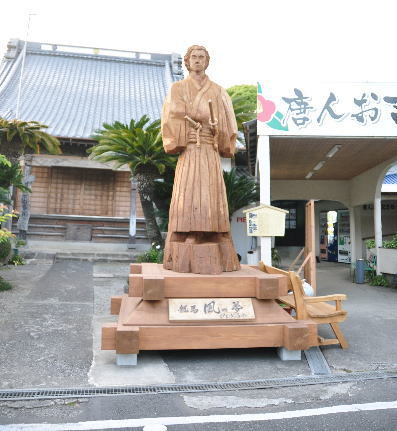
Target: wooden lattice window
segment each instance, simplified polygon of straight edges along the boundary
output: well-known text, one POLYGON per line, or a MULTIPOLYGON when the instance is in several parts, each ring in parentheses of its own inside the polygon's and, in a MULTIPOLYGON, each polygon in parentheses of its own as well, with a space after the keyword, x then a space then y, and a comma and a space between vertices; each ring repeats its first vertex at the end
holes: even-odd
POLYGON ((108 170, 55 167, 52 167, 51 170, 47 212, 51 214, 83 215, 96 216, 113 216, 114 208, 114 194, 115 172, 108 170))

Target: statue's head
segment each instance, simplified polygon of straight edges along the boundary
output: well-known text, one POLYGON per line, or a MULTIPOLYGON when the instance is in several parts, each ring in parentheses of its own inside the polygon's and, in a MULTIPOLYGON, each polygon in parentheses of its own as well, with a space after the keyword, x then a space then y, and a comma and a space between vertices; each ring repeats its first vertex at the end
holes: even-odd
POLYGON ((184 63, 188 71, 190 72, 194 66, 196 60, 198 66, 200 59, 201 56, 204 56, 204 70, 206 70, 209 64, 210 57, 205 47, 197 45, 193 45, 188 48, 188 49, 184 57, 184 63))

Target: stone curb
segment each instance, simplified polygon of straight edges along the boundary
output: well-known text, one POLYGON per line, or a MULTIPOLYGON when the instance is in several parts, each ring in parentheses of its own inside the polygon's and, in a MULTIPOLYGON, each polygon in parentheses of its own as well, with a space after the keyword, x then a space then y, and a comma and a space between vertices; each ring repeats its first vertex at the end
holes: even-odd
POLYGON ((49 260, 54 262, 58 261, 67 260, 80 261, 103 262, 134 262, 135 258, 138 253, 92 253, 70 252, 65 253, 53 252, 47 252, 27 250, 25 251, 21 251, 20 253, 23 258, 27 260, 49 260))

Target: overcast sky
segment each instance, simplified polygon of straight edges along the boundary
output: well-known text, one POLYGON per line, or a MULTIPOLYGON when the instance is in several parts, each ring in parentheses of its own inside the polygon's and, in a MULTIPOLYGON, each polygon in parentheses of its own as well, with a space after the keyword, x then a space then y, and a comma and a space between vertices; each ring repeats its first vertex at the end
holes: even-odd
POLYGON ((271 1, 241 0, 218 1, 138 0, 2 0, 1 5, 0 50, 5 53, 7 41, 11 38, 25 39, 28 12, 38 14, 32 17, 29 40, 39 42, 163 53, 175 52, 183 54, 191 44, 203 44, 209 50, 212 60, 207 73, 215 81, 225 87, 237 84, 254 84, 258 81, 280 81, 293 85, 298 82, 312 81, 397 81, 396 27, 396 14, 397 2, 392 0, 329 0, 275 0, 271 1))

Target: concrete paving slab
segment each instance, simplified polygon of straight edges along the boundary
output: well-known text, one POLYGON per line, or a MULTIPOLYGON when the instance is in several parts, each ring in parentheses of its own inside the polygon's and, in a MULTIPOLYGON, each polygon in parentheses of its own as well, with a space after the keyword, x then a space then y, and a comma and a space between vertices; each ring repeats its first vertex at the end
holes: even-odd
POLYGON ((65 261, 55 262, 51 268, 40 280, 30 292, 27 299, 31 301, 50 302, 92 303, 93 299, 92 284, 92 264, 88 262, 78 262, 72 263, 65 261))
POLYGON ((27 265, 0 272, 14 285, 12 290, 0 293, 1 312, 0 317, 0 388, 54 387, 69 386, 83 386, 87 384, 87 371, 91 362, 92 354, 91 318, 92 314, 92 270, 89 264, 66 267, 62 265, 27 265))
POLYGON ((0 343, 2 347, 0 354, 0 364, 1 388, 59 387, 68 386, 83 386, 87 384, 87 370, 91 362, 92 348, 92 339, 89 335, 91 331, 90 305, 85 304, 25 303, 13 308, 13 312, 5 316, 5 321, 1 321, 0 343), (77 320, 76 316, 80 316, 77 320))
POLYGON ((106 279, 102 279, 94 278, 94 317, 101 316, 110 316, 110 305, 112 296, 118 296, 122 295, 125 283, 126 282, 119 278, 106 279))
MULTIPOLYGON (((138 364, 136 368, 123 369, 115 365, 115 351, 100 351, 99 346, 101 324, 117 318, 110 315, 110 296, 122 294, 128 273, 128 263, 96 263, 67 261, 50 264, 39 264, 14 267, 1 271, 1 275, 14 284, 14 289, 0 293, 0 388, 77 386, 94 385, 143 385, 154 384, 232 381, 310 375, 310 370, 306 361, 282 362, 277 358, 276 349, 242 349, 148 352, 142 352, 138 357, 138 364), (115 277, 97 277, 102 274, 111 274, 115 277)), ((369 371, 376 370, 397 370, 397 345, 393 342, 396 325, 396 318, 392 308, 397 298, 397 290, 352 284, 349 277, 349 267, 340 264, 322 263, 318 265, 318 295, 333 293, 345 293, 349 296, 345 306, 349 313, 347 320, 341 325, 351 348, 344 350, 337 346, 330 346, 322 350, 333 372, 369 371)), ((326 326, 320 328, 320 335, 331 335, 326 326)))
POLYGON ((161 355, 171 370, 175 375, 177 383, 220 382, 228 381, 251 380, 284 377, 290 377, 298 375, 310 375, 310 368, 305 360, 284 362, 279 359, 275 348, 261 348, 257 349, 231 349, 207 350, 162 351, 161 355))
POLYGON ((103 351, 100 349, 102 325, 106 322, 117 321, 117 316, 110 315, 110 300, 111 296, 122 295, 129 271, 129 264, 123 263, 107 263, 97 262, 94 266, 94 312, 92 324, 93 328, 93 360, 89 371, 88 378, 90 384, 96 386, 118 386, 141 385, 160 384, 175 383, 175 378, 158 352, 141 352, 138 356, 138 363, 136 367, 125 368, 116 365, 116 353, 113 351, 103 351), (113 278, 103 278, 97 276, 104 273, 112 273, 117 277, 113 278))
POLYGON ((134 244, 131 249, 126 243, 100 243, 89 241, 71 241, 65 240, 61 241, 41 240, 29 240, 26 246, 20 249, 20 254, 29 259, 36 258, 42 259, 45 258, 54 258, 55 255, 58 259, 68 259, 81 260, 89 258, 93 260, 111 261, 114 260, 129 261, 133 260, 135 256, 150 248, 150 244, 134 244))
POLYGON ((93 270, 93 274, 94 278, 102 278, 106 276, 117 277, 123 278, 124 280, 128 280, 129 270, 129 263, 121 262, 100 262, 94 263, 93 270))
POLYGON ((75 252, 80 253, 87 252, 97 252, 101 253, 112 252, 128 252, 127 244, 119 243, 99 243, 88 241, 69 241, 65 240, 61 241, 39 240, 29 240, 26 246, 21 249, 24 250, 45 251, 66 252, 75 252))
POLYGON ((27 245, 20 249, 20 253, 27 261, 32 262, 39 260, 43 260, 60 261, 65 260, 94 262, 98 261, 105 262, 124 262, 128 263, 135 260, 136 256, 149 248, 149 244, 138 244, 131 249, 124 243, 97 243, 89 241, 61 241, 39 240, 29 240, 27 245))
POLYGON ((283 406, 291 403, 296 404, 311 402, 316 403, 320 400, 334 400, 335 402, 345 396, 352 397, 356 396, 360 389, 360 384, 352 382, 346 383, 341 383, 330 386, 316 385, 308 387, 303 387, 295 386, 292 391, 291 388, 274 388, 270 390, 241 391, 238 393, 226 393, 220 394, 216 393, 198 394, 191 394, 183 395, 183 400, 187 406, 196 410, 203 411, 209 410, 216 415, 216 409, 224 408, 233 410, 244 407, 247 408, 264 408, 270 406, 283 406))
POLYGON ((175 383, 175 379, 174 375, 169 369, 167 365, 158 352, 141 352, 138 356, 138 364, 134 367, 121 367, 116 365, 116 353, 113 351, 106 351, 100 350, 100 346, 101 328, 103 323, 116 320, 115 316, 100 316, 93 319, 93 359, 88 376, 88 380, 91 385, 98 386, 119 386, 168 384, 175 383))
MULTIPOLYGON (((397 314, 394 310, 393 304, 397 304, 397 289, 370 286, 365 284, 355 284, 351 282, 350 273, 348 265, 323 262, 317 265, 318 290, 317 295, 324 295, 334 293, 343 293, 348 296, 348 300, 343 302, 343 306, 348 312, 347 319, 340 326, 349 343, 349 349, 343 350, 338 346, 328 346, 322 347, 322 351, 333 372, 375 371, 382 370, 397 371, 397 344, 393 342, 397 325, 397 314)), ((322 336, 329 337, 333 335, 328 325, 321 325, 319 332, 322 336)))

